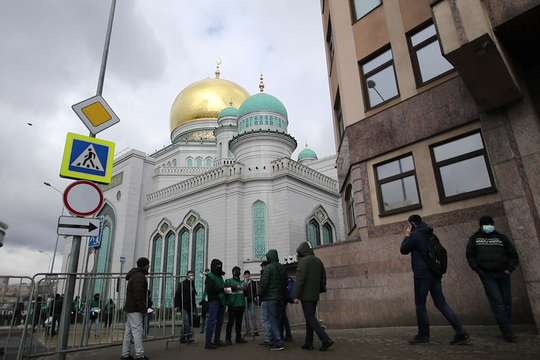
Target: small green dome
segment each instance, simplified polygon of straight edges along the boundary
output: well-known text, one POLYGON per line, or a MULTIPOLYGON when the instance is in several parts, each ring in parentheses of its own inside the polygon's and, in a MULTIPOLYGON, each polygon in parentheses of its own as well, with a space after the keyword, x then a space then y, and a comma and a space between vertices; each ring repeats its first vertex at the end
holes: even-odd
POLYGON ((259 93, 250 97, 243 102, 238 111, 238 119, 245 115, 251 112, 262 111, 270 111, 278 113, 285 117, 287 120, 287 113, 286 109, 279 99, 273 96, 269 95, 265 93, 259 93))
POLYGON ((218 116, 218 119, 225 116, 233 116, 237 117, 238 115, 238 109, 234 107, 230 106, 222 110, 221 111, 218 116))
POLYGON ((300 152, 298 156, 298 160, 302 160, 301 159, 310 157, 313 158, 318 159, 316 154, 313 150, 306 148, 300 152))

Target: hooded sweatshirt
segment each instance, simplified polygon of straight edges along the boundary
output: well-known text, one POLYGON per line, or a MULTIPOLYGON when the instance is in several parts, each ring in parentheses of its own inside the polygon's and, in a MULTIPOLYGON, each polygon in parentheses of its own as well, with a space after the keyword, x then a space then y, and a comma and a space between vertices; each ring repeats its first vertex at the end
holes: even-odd
POLYGON ((220 301, 222 305, 226 305, 226 296, 224 292, 225 284, 222 276, 225 274, 222 270, 222 262, 217 259, 213 259, 211 263, 211 271, 207 275, 205 281, 205 289, 203 294, 203 298, 208 297, 208 302, 216 301, 220 301))
POLYGON ((414 276, 414 279, 432 279, 437 277, 432 273, 427 264, 428 258, 427 235, 433 234, 433 229, 423 222, 422 222, 410 233, 410 235, 405 237, 401 245, 400 252, 405 255, 411 253, 411 263, 414 276))
POLYGON ((128 284, 126 292, 126 302, 124 307, 124 311, 130 313, 139 312, 143 315, 147 313, 147 299, 148 285, 146 277, 147 272, 142 268, 137 267, 130 270, 126 276, 126 280, 128 280, 128 284))
POLYGON ((266 257, 269 264, 265 266, 262 276, 259 290, 259 294, 261 301, 274 301, 285 300, 285 289, 288 283, 286 269, 278 261, 279 258, 277 250, 272 249, 267 252, 266 257))
POLYGON ((466 247, 466 256, 470 267, 477 272, 482 271, 490 273, 501 272, 507 270, 511 272, 517 267, 519 260, 518 255, 514 247, 510 241, 505 235, 495 231, 488 234, 479 229, 476 233, 471 236, 466 247))
POLYGON ((306 301, 318 301, 321 290, 321 283, 326 281, 326 272, 323 263, 315 256, 311 245, 307 242, 302 242, 296 250, 299 258, 298 265, 296 271, 296 280, 295 284, 294 297, 299 300, 306 301))

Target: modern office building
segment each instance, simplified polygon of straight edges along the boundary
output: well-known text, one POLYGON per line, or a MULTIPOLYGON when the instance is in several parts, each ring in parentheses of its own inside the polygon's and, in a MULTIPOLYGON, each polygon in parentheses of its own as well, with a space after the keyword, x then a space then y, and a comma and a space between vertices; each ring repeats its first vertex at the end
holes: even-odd
MULTIPOLYGON (((540 205, 540 0, 320 0, 326 43, 329 86, 333 107, 339 191, 344 205, 346 241, 318 248, 316 252, 325 262, 329 274, 328 291, 320 305, 319 313, 323 321, 334 327, 415 325, 416 321, 414 308, 413 279, 409 256, 402 256, 399 250, 410 214, 419 214, 435 231, 448 250, 450 267, 442 282, 447 300, 464 324, 491 324, 495 322, 478 276, 469 268, 465 256, 466 241, 479 227, 479 217, 492 215, 497 229, 511 238, 520 256, 520 265, 513 275, 513 321, 540 325, 540 220, 538 212, 540 205)), ((433 324, 447 324, 431 304, 430 316, 433 324)))

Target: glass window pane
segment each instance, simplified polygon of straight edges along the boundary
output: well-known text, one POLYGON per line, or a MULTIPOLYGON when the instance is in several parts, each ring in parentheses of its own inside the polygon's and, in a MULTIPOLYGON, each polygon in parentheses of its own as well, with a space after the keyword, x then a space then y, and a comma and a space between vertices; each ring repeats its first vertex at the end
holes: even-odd
POLYGON ((477 150, 484 149, 480 133, 476 133, 461 139, 442 145, 433 148, 436 162, 438 162, 461 155, 469 153, 477 150))
POLYGON ((414 175, 381 185, 381 189, 384 207, 385 211, 396 209, 402 207, 413 205, 419 203, 419 198, 414 175))
POLYGON ((407 156, 407 157, 385 164, 377 167, 377 171, 378 179, 380 180, 409 171, 414 169, 414 165, 412 156, 407 156))
POLYGON ((375 58, 367 62, 362 66, 363 72, 365 74, 366 74, 378 67, 389 61, 393 59, 391 49, 388 49, 388 50, 375 58))
POLYGON ((368 13, 379 5, 381 4, 381 0, 354 0, 354 5, 356 20, 360 19, 368 13))
POLYGON ((422 48, 417 51, 417 57, 421 75, 422 79, 422 82, 426 82, 454 68, 443 56, 442 56, 438 41, 436 41, 422 48))
POLYGON ((369 106, 372 107, 377 105, 385 101, 398 95, 398 90, 393 66, 389 66, 366 79, 368 86, 369 106))
POLYGON ((440 168, 440 172, 442 180, 445 196, 448 197, 491 187, 491 184, 485 160, 483 156, 480 156, 473 158, 446 166, 440 168))
POLYGON ((426 40, 434 35, 436 35, 436 32, 434 24, 431 24, 431 25, 411 36, 411 42, 413 46, 415 46, 426 40))

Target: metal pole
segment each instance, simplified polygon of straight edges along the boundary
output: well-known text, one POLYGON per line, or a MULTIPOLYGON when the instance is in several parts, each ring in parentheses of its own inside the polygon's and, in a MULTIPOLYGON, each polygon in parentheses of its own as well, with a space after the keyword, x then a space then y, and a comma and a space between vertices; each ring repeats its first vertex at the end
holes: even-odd
MULTIPOLYGON (((57 235, 56 241, 55 248, 52 259, 51 273, 53 272, 54 268, 55 260, 58 246, 59 236, 61 235, 57 235)), ((63 192, 62 192, 47 182, 43 182, 46 186, 50 187, 60 193, 62 197, 62 204, 63 202, 63 192)), ((63 205, 61 214, 63 217, 65 209, 64 203, 63 205)))
POLYGON ((110 41, 112 30, 116 0, 112 0, 109 18, 108 26, 105 41, 99 77, 96 95, 102 95, 105 74, 108 55, 110 41))

